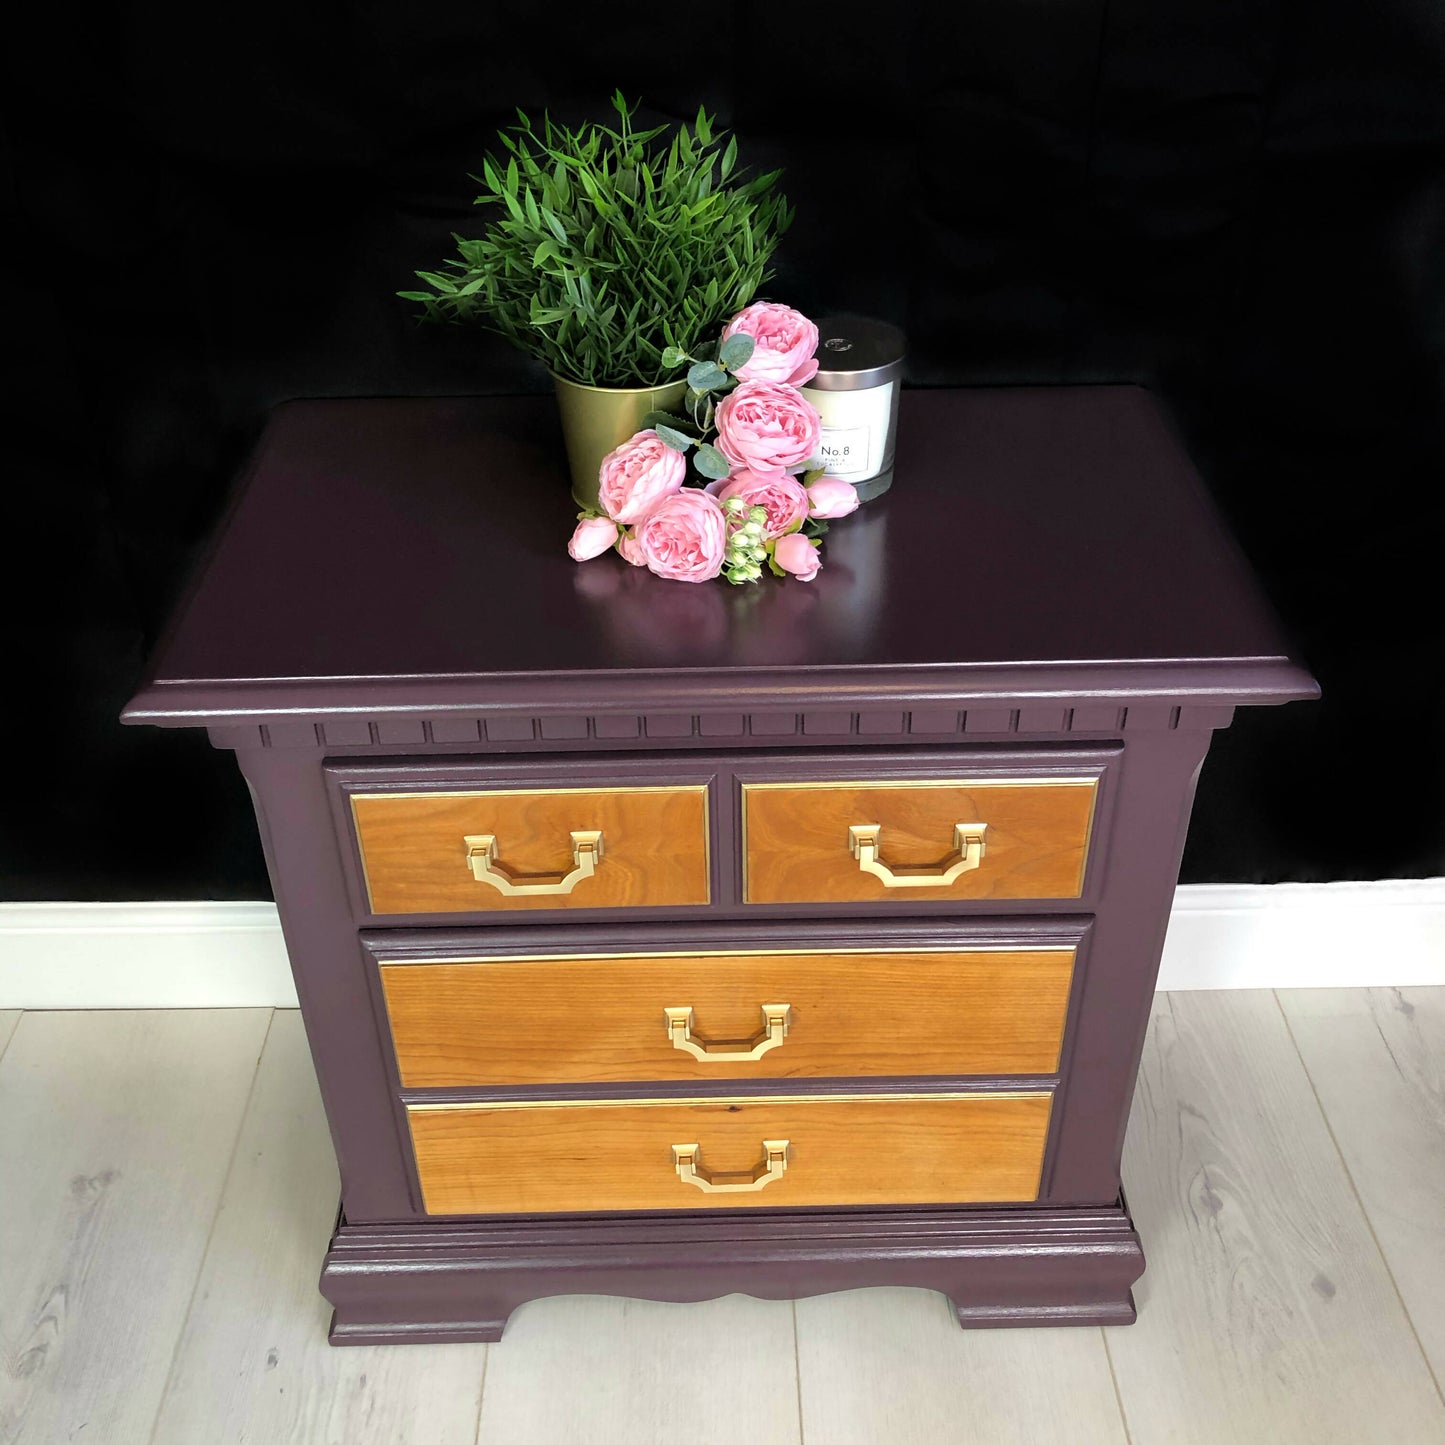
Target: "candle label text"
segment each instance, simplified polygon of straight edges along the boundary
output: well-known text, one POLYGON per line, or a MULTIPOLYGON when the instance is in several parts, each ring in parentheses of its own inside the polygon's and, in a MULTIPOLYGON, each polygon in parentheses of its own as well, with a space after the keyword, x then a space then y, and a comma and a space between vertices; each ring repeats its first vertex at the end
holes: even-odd
POLYGON ((819 453, 824 462, 828 475, 846 478, 853 475, 866 474, 869 460, 870 428, 866 426, 836 428, 824 426, 821 430, 819 453))

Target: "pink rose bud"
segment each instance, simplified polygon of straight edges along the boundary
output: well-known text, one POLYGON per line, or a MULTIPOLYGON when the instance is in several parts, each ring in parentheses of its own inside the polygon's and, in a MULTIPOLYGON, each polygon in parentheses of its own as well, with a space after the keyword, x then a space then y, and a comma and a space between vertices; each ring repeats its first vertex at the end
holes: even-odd
POLYGON ((811 493, 796 479, 782 472, 760 474, 745 468, 732 474, 714 494, 720 505, 737 496, 750 507, 758 504, 765 509, 764 538, 771 539, 797 529, 808 516, 811 493))
POLYGON ((685 582, 704 582, 719 576, 726 553, 727 529, 724 513, 715 499, 700 489, 686 489, 668 497, 658 504, 636 529, 636 545, 647 567, 658 576, 685 582))
POLYGON ((774 559, 778 565, 801 581, 812 581, 821 568, 821 560, 815 543, 800 533, 793 533, 779 539, 774 546, 774 559))
POLYGON ((817 410, 794 387, 778 383, 746 381, 722 399, 716 411, 717 446, 735 467, 745 467, 756 473, 775 473, 804 462, 816 453, 822 428, 817 410))
POLYGON ((578 524, 568 544, 569 555, 576 561, 581 562, 600 556, 618 541, 619 531, 617 524, 608 517, 583 518, 578 524))
POLYGON ((662 499, 681 490, 686 473, 685 457, 665 444, 653 429, 638 432, 604 458, 599 469, 599 498, 603 510, 618 523, 627 526, 641 521, 662 499))
POLYGON ((834 519, 843 517, 855 511, 859 505, 856 488, 847 481, 825 475, 817 479, 806 488, 811 517, 822 519, 834 519))
POLYGON ((746 334, 754 339, 755 347, 750 359, 733 373, 742 381, 760 381, 802 386, 816 374, 819 366, 814 357, 819 341, 818 327, 801 313, 784 305, 768 302, 755 302, 732 318, 723 331, 723 341, 734 334, 746 334))
POLYGON ((617 545, 620 555, 631 565, 635 567, 645 566, 645 559, 638 544, 635 529, 629 529, 622 532, 617 545))

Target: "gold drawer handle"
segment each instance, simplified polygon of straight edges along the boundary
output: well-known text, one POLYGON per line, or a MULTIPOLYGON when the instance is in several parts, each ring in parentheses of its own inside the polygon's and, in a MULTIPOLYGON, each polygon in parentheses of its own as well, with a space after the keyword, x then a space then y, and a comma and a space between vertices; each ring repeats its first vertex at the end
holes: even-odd
POLYGON ((881 826, 877 824, 853 825, 849 827, 849 850, 858 861, 860 871, 877 876, 887 888, 948 886, 964 873, 979 868, 985 852, 984 834, 988 825, 980 823, 956 823, 954 831, 954 845, 960 855, 959 860, 941 871, 913 866, 890 867, 878 858, 881 826))
POLYGON ((497 842, 494 834, 469 835, 464 837, 468 859, 474 878, 493 887, 506 896, 562 895, 570 893, 581 880, 592 877, 603 854, 603 836, 601 830, 579 830, 570 832, 574 865, 572 871, 560 876, 520 874, 514 875, 502 870, 497 861, 497 842))
POLYGON ((674 1048, 683 1051, 704 1062, 733 1062, 758 1060, 768 1051, 782 1044, 790 1028, 790 1005, 784 1004, 763 1004, 764 1028, 761 1034, 742 1040, 706 1041, 694 1038, 692 1033, 693 1011, 691 1007, 668 1008, 664 1010, 668 1035, 674 1048))
POLYGON ((762 1145, 764 1157, 761 1163, 745 1174, 707 1174, 698 1161, 700 1146, 696 1143, 674 1144, 672 1148, 676 1171, 683 1182, 692 1184, 709 1193, 747 1192, 760 1190, 773 1181, 780 1178, 787 1169, 790 1145, 789 1140, 765 1140, 762 1145))

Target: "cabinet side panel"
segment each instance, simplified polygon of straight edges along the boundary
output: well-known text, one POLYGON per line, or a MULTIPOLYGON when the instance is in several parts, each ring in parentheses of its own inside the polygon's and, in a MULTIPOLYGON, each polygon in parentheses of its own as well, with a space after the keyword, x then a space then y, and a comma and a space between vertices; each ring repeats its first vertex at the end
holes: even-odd
POLYGON ((361 1224, 417 1217, 405 1147, 399 1129, 386 1069, 377 1016, 351 914, 340 847, 333 824, 320 753, 275 750, 239 752, 238 760, 251 788, 267 862, 313 1058, 338 1158, 346 1217, 361 1224))
POLYGON ((1186 835, 1196 780, 1212 736, 1209 731, 1146 733, 1128 739, 1117 785, 1114 820, 1104 864, 1103 895, 1094 924, 1078 1002, 1061 1069, 1063 1077, 1055 1110, 1055 1145, 1040 1202, 1109 1202, 1119 1195, 1123 1140, 1186 835))

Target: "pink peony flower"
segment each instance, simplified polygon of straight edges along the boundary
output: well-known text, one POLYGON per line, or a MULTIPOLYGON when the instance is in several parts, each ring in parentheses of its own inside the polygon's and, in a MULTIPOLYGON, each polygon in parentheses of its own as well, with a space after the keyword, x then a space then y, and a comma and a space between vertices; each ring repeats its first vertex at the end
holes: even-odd
POLYGON ((639 547, 635 529, 630 529, 621 533, 617 546, 620 554, 629 564, 635 567, 644 567, 645 559, 639 547))
POLYGON ((751 336, 756 344, 750 360, 733 373, 742 381, 760 381, 802 386, 816 374, 819 365, 814 357, 819 341, 818 327, 801 313, 784 305, 768 302, 755 302, 733 317, 724 328, 723 339, 739 333, 751 336))
POLYGON ((636 546, 648 568, 661 577, 686 582, 706 582, 720 575, 726 552, 727 531, 724 513, 714 498, 699 489, 687 489, 667 497, 657 505, 636 529, 636 546))
POLYGON ((806 488, 810 516, 819 519, 834 519, 848 515, 857 509, 859 502, 856 489, 852 484, 842 479, 824 475, 816 480, 806 488))
POLYGON ((639 432, 604 457, 599 470, 599 497, 602 508, 616 522, 625 526, 640 522, 662 499, 681 490, 686 473, 686 458, 663 443, 654 430, 646 429, 639 432))
POLYGON ((778 383, 746 381, 723 398, 716 411, 717 446, 735 467, 745 467, 760 473, 775 473, 806 461, 815 454, 820 438, 821 425, 818 412, 794 387, 778 383))
POLYGON ((783 472, 761 473, 743 468, 709 490, 721 505, 733 497, 738 497, 749 506, 760 505, 765 509, 764 537, 770 540, 797 529, 809 514, 810 493, 797 480, 783 472))
POLYGON ((774 559, 778 565, 801 581, 812 581, 822 566, 818 550, 813 541, 798 533, 792 533, 779 539, 774 546, 774 559))
POLYGON ((617 524, 608 517, 592 517, 580 520, 568 544, 569 555, 576 561, 580 562, 595 558, 614 546, 618 539, 619 531, 617 524))

